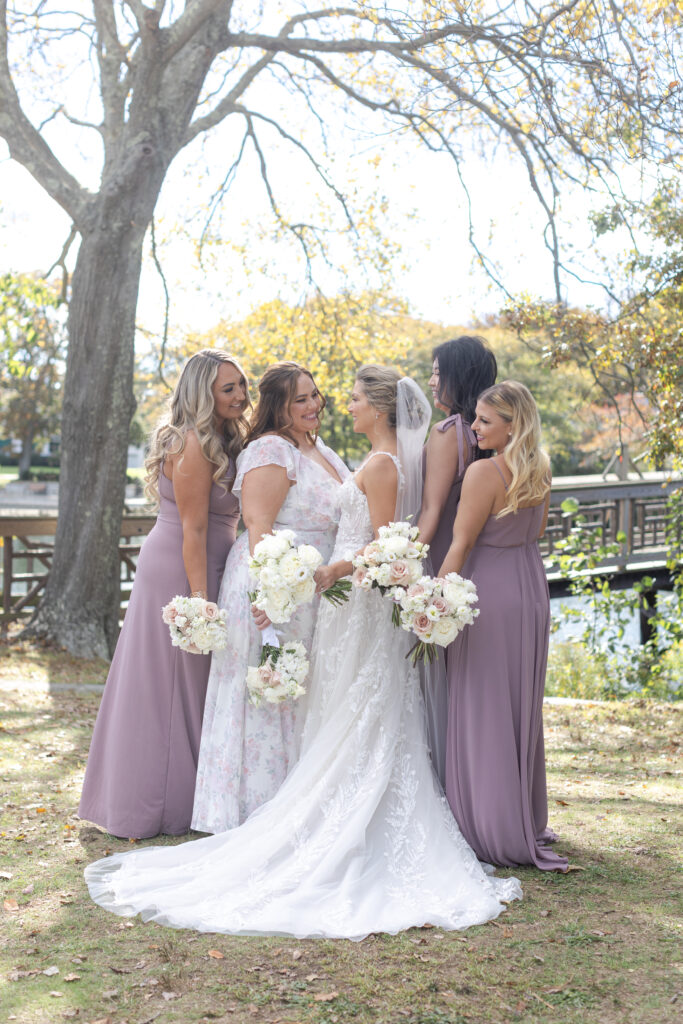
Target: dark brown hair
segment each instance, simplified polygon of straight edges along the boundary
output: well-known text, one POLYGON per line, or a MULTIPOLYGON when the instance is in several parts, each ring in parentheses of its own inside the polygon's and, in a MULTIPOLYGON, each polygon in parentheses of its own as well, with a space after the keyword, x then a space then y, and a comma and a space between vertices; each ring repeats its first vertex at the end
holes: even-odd
MULTIPOLYGON (((253 413, 247 443, 267 433, 276 433, 297 444, 296 440, 290 433, 292 421, 289 411, 290 405, 296 396, 298 379, 301 374, 307 375, 316 387, 312 373, 305 367, 293 361, 284 361, 269 366, 258 383, 259 397, 253 413)), ((326 404, 324 396, 320 393, 322 412, 326 404)), ((318 436, 309 435, 313 441, 318 436)))

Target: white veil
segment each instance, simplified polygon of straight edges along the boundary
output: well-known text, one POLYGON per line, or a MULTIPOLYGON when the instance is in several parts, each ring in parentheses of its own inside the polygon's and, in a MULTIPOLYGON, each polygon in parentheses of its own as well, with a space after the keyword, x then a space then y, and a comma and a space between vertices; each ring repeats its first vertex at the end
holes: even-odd
MULTIPOLYGON (((431 406, 419 386, 411 378, 405 377, 399 381, 397 391, 397 452, 403 475, 397 498, 396 519, 407 519, 412 516, 415 523, 422 501, 423 471, 423 447, 431 416, 431 406)), ((436 647, 434 661, 420 663, 420 673, 426 732, 433 765, 441 786, 445 787, 445 762, 448 707, 448 695, 444 652, 436 647)), ((435 575, 429 554, 422 569, 426 575, 435 575)))
POLYGON ((398 381, 397 390, 396 423, 397 431, 397 454, 401 469, 402 477, 399 481, 396 510, 396 520, 405 520, 411 517, 415 518, 421 506, 423 478, 422 465, 424 443, 431 417, 431 407, 425 395, 417 383, 411 377, 403 377, 398 381))

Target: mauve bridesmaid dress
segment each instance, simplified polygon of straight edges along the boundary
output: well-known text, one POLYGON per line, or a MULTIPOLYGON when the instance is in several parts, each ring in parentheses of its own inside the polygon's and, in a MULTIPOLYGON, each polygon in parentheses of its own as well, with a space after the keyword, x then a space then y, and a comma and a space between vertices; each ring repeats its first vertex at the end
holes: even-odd
POLYGON ((430 558, 434 570, 438 571, 452 542, 453 527, 462 488, 463 476, 468 465, 473 461, 477 446, 476 439, 469 424, 464 421, 459 413, 447 418, 437 425, 436 429, 442 433, 453 430, 453 443, 457 446, 459 459, 457 475, 453 479, 438 525, 430 544, 430 558))
MULTIPOLYGON (((458 471, 451 484, 438 525, 430 544, 430 551, 423 570, 427 575, 436 575, 452 542, 453 527, 461 492, 463 478, 466 468, 473 460, 477 448, 476 439, 469 424, 465 422, 460 414, 454 414, 436 425, 436 429, 442 433, 449 431, 458 451, 458 471)), ((448 712, 448 688, 446 678, 446 669, 450 648, 437 648, 432 663, 420 662, 420 676, 425 712, 425 723, 432 764, 441 785, 445 788, 445 767, 448 712)), ((422 471, 426 471, 426 448, 422 471)))
POLYGON ((545 870, 566 870, 567 861, 546 847, 555 836, 547 827, 548 816, 542 710, 547 658, 550 616, 547 580, 537 542, 544 512, 542 504, 499 518, 490 516, 462 569, 462 575, 473 580, 478 589, 480 613, 472 625, 466 627, 449 648, 448 669, 450 692, 446 763, 446 793, 460 830, 481 860, 497 865, 532 865, 545 870))
MULTIPOLYGON (((160 509, 157 520, 140 551, 132 592, 94 728, 79 811, 80 818, 97 823, 115 836, 142 838, 163 834, 182 834, 190 828, 203 713, 211 656, 188 654, 171 645, 168 626, 162 622, 161 608, 176 595, 189 595, 190 591, 182 556, 182 528, 172 484, 162 473, 159 479, 160 509)), ((226 559, 235 538, 239 512, 238 500, 225 487, 214 483, 210 496, 207 542, 207 591, 210 600, 216 600, 226 559)), ((234 478, 235 468, 231 463, 225 483, 234 478)))

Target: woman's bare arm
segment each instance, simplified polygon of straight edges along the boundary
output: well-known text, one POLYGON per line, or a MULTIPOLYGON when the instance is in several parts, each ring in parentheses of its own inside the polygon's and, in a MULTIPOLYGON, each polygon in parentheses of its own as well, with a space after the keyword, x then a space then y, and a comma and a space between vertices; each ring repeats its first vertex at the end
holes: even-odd
POLYGON ((455 430, 441 432, 435 426, 431 431, 426 447, 426 464, 421 511, 417 523, 420 541, 430 543, 436 531, 451 488, 460 470, 458 448, 455 439, 455 430))

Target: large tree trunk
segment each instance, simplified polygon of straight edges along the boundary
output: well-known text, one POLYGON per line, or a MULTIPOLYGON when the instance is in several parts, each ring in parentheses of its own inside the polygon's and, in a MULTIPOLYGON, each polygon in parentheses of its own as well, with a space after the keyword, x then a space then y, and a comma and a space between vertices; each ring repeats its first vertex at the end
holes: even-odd
POLYGON ((33 453, 33 427, 22 437, 22 448, 18 463, 19 479, 24 480, 28 479, 33 453))
POLYGON ((29 634, 40 636, 82 657, 110 657, 117 639, 120 595, 119 537, 124 501, 129 424, 135 409, 133 387, 135 319, 144 237, 163 178, 150 146, 139 146, 136 189, 130 191, 127 202, 121 203, 121 174, 113 175, 110 190, 104 181, 93 223, 83 235, 73 279, 69 316, 69 346, 62 413, 59 511, 53 563, 42 602, 29 629, 29 634), (117 191, 117 204, 107 200, 117 191))

